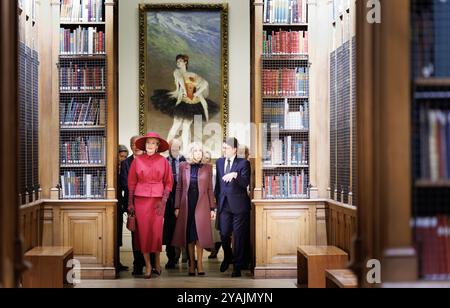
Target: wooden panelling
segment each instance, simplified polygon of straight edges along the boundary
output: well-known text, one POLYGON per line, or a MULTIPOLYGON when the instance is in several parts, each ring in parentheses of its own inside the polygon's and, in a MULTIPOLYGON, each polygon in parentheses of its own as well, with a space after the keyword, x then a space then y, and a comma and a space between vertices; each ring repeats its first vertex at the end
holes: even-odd
POLYGON ((359 276, 361 286, 372 287, 365 279, 368 270, 366 266, 368 260, 377 259, 381 261, 384 269, 395 269, 395 271, 382 270, 382 280, 386 282, 417 280, 417 264, 414 255, 409 253, 413 245, 410 223, 411 215, 411 126, 410 54, 410 0, 380 0, 382 22, 378 24, 369 24, 366 19, 369 0, 357 1, 357 86, 359 90, 357 94, 358 162, 358 204, 360 205, 358 215, 358 235, 355 253, 357 257, 353 270, 359 276), (402 252, 396 254, 391 251, 402 252))
POLYGON ((36 203, 21 207, 20 212, 20 218, 19 222, 20 228, 20 232, 22 239, 22 245, 24 252, 26 252, 32 249, 41 245, 42 241, 42 212, 41 207, 42 203, 39 201, 36 203))
POLYGON ((2 154, 0 158, 0 268, 0 287, 12 288, 18 286, 19 273, 22 261, 16 246, 18 238, 18 184, 17 177, 18 123, 18 99, 17 95, 18 75, 18 44, 17 1, 0 1, 0 8, 0 120, 0 150, 2 154))
POLYGON ((287 200, 283 201, 267 200, 254 200, 254 204, 253 219, 255 223, 255 278, 292 278, 297 277, 297 247, 300 245, 326 245, 326 236, 325 215, 326 201, 322 200, 287 200))
POLYGON ((58 68, 57 66, 59 53, 54 50, 55 46, 59 47, 59 25, 58 21, 59 11, 59 1, 53 0, 49 1, 41 1, 39 14, 42 21, 40 24, 39 33, 42 39, 39 40, 40 65, 39 77, 40 96, 39 109, 39 136, 40 140, 39 147, 39 161, 40 182, 42 190, 42 198, 47 199, 52 198, 52 188, 54 192, 53 198, 57 198, 58 194, 54 190, 59 182, 59 167, 57 162, 59 162, 59 120, 59 107, 57 103, 59 100, 59 87, 58 68), (54 34, 58 35, 57 40, 54 34))
POLYGON ((306 245, 309 241, 309 212, 307 208, 302 210, 293 210, 287 211, 269 210, 265 211, 265 216, 267 227, 266 233, 267 242, 267 246, 265 259, 268 264, 297 264, 295 247, 301 245, 306 245), (299 232, 292 232, 292 230, 296 230, 299 232))
POLYGON ((54 232, 53 225, 54 227, 53 220, 53 213, 52 209, 44 208, 43 211, 43 218, 42 216, 43 222, 42 221, 43 232, 42 245, 45 246, 53 246, 54 244, 54 232))
POLYGON ((328 235, 327 241, 329 245, 338 247, 346 252, 350 254, 352 247, 352 243, 354 238, 356 234, 357 212, 356 208, 337 203, 333 201, 329 201, 327 204, 327 215, 326 215, 328 235))
POLYGON ((105 218, 102 210, 85 212, 73 211, 68 210, 62 212, 63 228, 63 244, 66 246, 73 247, 74 251, 74 254, 81 263, 88 265, 99 265, 103 264, 103 222, 105 218))
POLYGON ((297 277, 297 248, 302 245, 321 246, 335 246, 352 255, 352 240, 356 233, 356 208, 347 206, 328 200, 290 200, 284 201, 254 200, 253 220, 255 227, 255 278, 264 278, 297 277))
POLYGON ((83 279, 115 279, 114 258, 115 246, 116 200, 109 200, 107 201, 47 201, 44 203, 43 224, 43 241, 45 246, 64 246, 73 247, 74 251, 74 257, 80 262, 82 267, 81 274, 83 279))

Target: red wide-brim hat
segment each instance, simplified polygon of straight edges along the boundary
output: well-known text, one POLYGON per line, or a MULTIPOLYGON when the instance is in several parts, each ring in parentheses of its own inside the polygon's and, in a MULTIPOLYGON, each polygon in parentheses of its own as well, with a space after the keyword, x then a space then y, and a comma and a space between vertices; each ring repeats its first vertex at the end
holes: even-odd
POLYGON ((168 151, 169 149, 169 145, 167 141, 161 138, 159 134, 152 132, 136 140, 136 147, 140 150, 145 152, 146 150, 146 145, 147 139, 153 138, 159 140, 160 144, 158 149, 158 153, 162 153, 168 151))

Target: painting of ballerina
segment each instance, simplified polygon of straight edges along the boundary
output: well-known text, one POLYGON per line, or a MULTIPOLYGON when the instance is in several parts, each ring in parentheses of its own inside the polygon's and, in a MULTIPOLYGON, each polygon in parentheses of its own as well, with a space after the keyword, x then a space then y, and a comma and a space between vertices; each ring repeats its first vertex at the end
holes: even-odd
POLYGON ((222 144, 226 132, 228 108, 227 97, 227 60, 228 54, 225 15, 226 6, 220 5, 143 5, 141 9, 141 23, 144 27, 141 37, 144 41, 141 50, 141 108, 141 132, 155 131, 170 140, 178 139, 182 143, 183 149, 187 149, 192 142, 202 142, 215 159, 220 157, 222 144))

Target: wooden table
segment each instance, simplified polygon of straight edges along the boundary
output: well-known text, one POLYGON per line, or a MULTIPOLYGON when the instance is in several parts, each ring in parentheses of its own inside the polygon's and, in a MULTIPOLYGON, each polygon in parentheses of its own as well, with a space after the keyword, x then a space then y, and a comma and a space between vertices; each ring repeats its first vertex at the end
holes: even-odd
POLYGON ((67 282, 67 275, 70 269, 71 268, 67 268, 67 262, 73 259, 73 249, 70 247, 38 247, 33 249, 25 254, 25 260, 31 264, 32 268, 24 273, 23 278, 23 288, 63 288, 72 286, 67 282))
POLYGON ((332 246, 300 246, 298 249, 298 286, 307 285, 308 288, 325 288, 326 286, 325 271, 331 269, 345 269, 348 262, 348 254, 339 248, 332 246))

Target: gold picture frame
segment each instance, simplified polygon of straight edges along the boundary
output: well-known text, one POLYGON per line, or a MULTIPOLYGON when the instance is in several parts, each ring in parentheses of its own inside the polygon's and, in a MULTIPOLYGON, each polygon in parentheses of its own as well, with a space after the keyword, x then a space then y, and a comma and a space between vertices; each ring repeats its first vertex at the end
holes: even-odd
MULTIPOLYGON (((156 131, 166 138, 167 124, 173 113, 171 102, 170 108, 163 105, 160 98, 156 99, 155 94, 158 88, 167 88, 165 100, 169 96, 168 91, 175 88, 173 81, 177 70, 172 74, 171 69, 178 65, 178 56, 188 54, 188 64, 192 63, 196 76, 206 75, 209 96, 208 103, 204 105, 203 120, 208 119, 206 106, 210 107, 214 100, 220 110, 210 121, 217 121, 221 126, 220 146, 227 135, 229 122, 229 43, 228 4, 140 4, 139 9, 139 72, 139 131, 143 135, 150 131, 156 131)), ((170 132, 174 131, 174 123, 170 132)))

